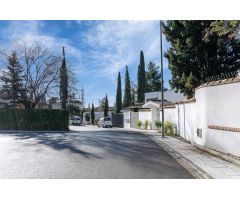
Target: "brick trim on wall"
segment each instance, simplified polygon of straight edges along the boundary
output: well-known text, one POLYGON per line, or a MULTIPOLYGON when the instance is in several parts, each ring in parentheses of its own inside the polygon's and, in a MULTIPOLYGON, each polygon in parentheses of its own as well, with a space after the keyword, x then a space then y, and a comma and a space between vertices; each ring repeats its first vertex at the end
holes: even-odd
POLYGON ((208 128, 211 129, 219 130, 228 131, 236 132, 240 132, 240 128, 229 127, 221 126, 212 125, 208 125, 208 128))

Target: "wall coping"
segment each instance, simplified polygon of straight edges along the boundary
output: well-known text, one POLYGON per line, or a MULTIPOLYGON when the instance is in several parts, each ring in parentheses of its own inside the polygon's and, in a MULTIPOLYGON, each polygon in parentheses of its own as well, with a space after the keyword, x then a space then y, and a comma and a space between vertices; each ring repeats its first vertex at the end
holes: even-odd
POLYGON ((196 88, 194 89, 197 90, 201 88, 206 87, 217 86, 227 84, 236 83, 240 82, 240 77, 236 77, 234 78, 224 79, 216 81, 213 81, 202 84, 196 88))

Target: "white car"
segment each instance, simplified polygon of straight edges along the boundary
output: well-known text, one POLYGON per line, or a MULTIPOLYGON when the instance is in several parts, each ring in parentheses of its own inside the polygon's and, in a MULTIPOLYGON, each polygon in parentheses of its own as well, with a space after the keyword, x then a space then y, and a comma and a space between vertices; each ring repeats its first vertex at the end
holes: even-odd
POLYGON ((112 128, 112 122, 110 118, 108 117, 102 117, 104 118, 100 118, 98 125, 100 127, 107 128, 108 127, 112 128))
POLYGON ((72 119, 72 125, 80 125, 81 123, 81 118, 78 116, 74 116, 72 119))

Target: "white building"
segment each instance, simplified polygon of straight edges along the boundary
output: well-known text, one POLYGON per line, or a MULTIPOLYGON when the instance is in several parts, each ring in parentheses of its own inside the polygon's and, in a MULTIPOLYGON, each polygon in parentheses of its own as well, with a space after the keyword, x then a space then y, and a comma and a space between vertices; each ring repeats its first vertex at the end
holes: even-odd
MULTIPOLYGON (((130 106, 129 109, 124 111, 124 127, 131 128, 137 128, 137 122, 139 121, 143 122, 147 120, 149 121, 149 129, 156 129, 155 125, 155 121, 160 120, 160 115, 161 97, 161 93, 162 92, 158 91, 157 92, 153 92, 145 93, 145 103, 143 104, 138 104, 135 106, 130 106)), ((185 96, 183 94, 179 93, 175 93, 175 92, 171 90, 166 90, 168 91, 164 91, 164 105, 169 105, 177 102, 186 100, 185 96)))
MULTIPOLYGON (((239 104, 240 100, 240 77, 210 82, 201 85, 195 89, 195 98, 188 100, 179 101, 165 105, 164 108, 164 113, 165 121, 171 121, 174 125, 176 134, 194 144, 201 145, 208 148, 238 156, 240 156, 240 108, 239 104)), ((136 118, 143 121, 148 119, 153 125, 155 119, 161 119, 161 108, 159 102, 147 101, 137 113, 124 113, 125 117, 124 122, 126 126, 131 127, 131 115, 137 116, 136 118)), ((154 128, 153 126, 148 128, 154 128)))

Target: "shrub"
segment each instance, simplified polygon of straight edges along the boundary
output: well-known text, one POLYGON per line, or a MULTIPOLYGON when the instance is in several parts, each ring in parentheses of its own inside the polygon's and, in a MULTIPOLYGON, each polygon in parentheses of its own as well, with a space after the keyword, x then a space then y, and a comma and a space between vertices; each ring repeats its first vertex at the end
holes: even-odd
POLYGON ((148 128, 149 122, 150 121, 146 120, 144 122, 144 129, 147 130, 148 128))
POLYGON ((11 130, 15 129, 18 130, 38 130, 36 131, 43 130, 68 130, 69 116, 68 111, 64 110, 50 110, 40 109, 42 110, 34 109, 7 109, 5 110, 0 110, 0 129, 11 130))
POLYGON ((160 130, 162 126, 162 125, 161 121, 157 120, 156 119, 155 124, 156 128, 157 127, 159 133, 160 131, 160 130))
POLYGON ((170 121, 166 121, 164 124, 164 128, 165 134, 169 136, 173 136, 174 134, 174 124, 170 121))
POLYGON ((140 128, 142 127, 142 122, 139 120, 137 123, 137 127, 140 128))

